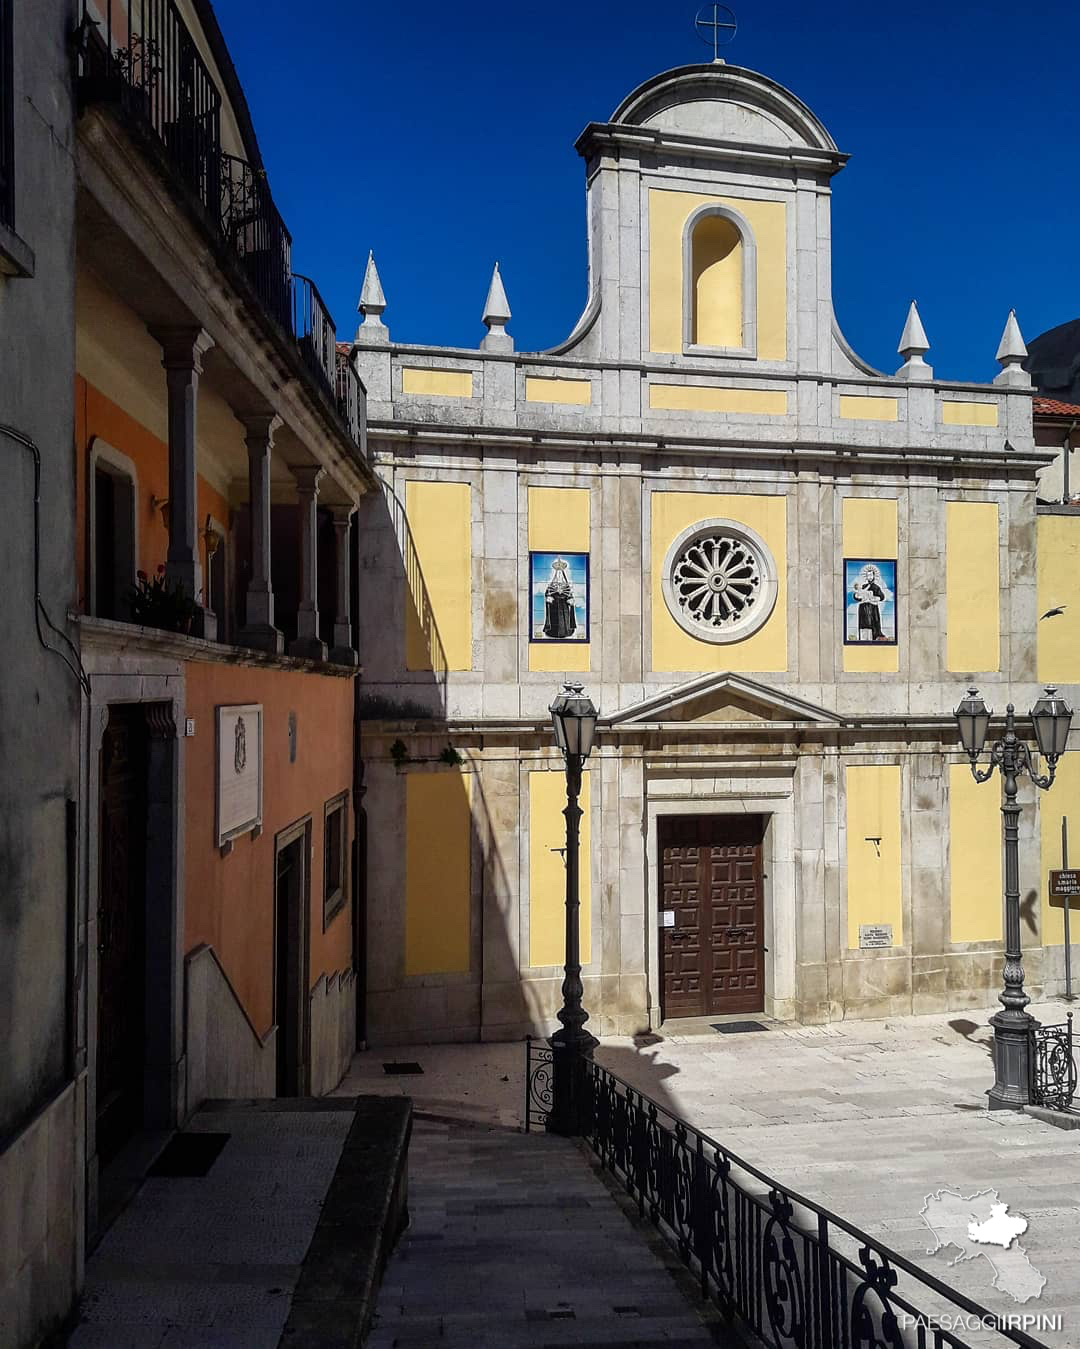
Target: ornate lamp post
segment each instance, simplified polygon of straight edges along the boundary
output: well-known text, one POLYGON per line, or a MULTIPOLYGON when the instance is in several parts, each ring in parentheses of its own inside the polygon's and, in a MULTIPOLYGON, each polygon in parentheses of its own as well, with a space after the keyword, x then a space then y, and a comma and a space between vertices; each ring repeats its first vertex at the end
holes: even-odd
POLYGON ((995 1083, 988 1093, 990 1109, 1020 1109, 1030 1100, 1031 1038, 1038 1023, 1025 1009, 1030 1000, 1024 991, 1020 927, 1018 841, 1020 807, 1017 800, 1017 780, 1025 771, 1037 789, 1048 790, 1054 781, 1057 761, 1066 749, 1073 711, 1050 685, 1030 713, 1040 753, 1045 757, 1049 771, 1045 776, 1036 772, 1028 745, 1016 736, 1013 703, 1007 705, 1005 735, 990 746, 990 766, 980 771, 976 765, 987 736, 991 714, 975 688, 971 688, 955 711, 963 749, 967 753, 976 783, 990 780, 996 766, 1002 774, 1004 797, 1002 807, 1005 866, 1005 942, 1004 987, 999 999, 1004 1008, 989 1019, 995 1033, 994 1048, 995 1083))
POLYGON ((568 682, 550 706, 557 745, 565 758, 567 791, 565 872, 566 882, 565 977, 562 986, 563 1005, 557 1016, 563 1027, 550 1038, 553 1055, 553 1104, 547 1127, 552 1133, 575 1134, 578 1130, 574 1096, 575 1072, 579 1055, 591 1056, 599 1041, 583 1028, 588 1016, 582 1005, 583 986, 581 978, 580 947, 579 851, 581 810, 578 804, 583 766, 592 748, 598 712, 580 683, 568 682))

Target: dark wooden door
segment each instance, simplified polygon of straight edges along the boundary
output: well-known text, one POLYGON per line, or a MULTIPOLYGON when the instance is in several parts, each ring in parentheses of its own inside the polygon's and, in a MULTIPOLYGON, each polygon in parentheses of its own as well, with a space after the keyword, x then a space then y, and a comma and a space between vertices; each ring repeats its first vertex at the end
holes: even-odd
POLYGON ((303 833, 278 850, 276 866, 274 1016, 277 1028, 276 1051, 276 1093, 279 1097, 300 1095, 303 1073, 303 1036, 302 999, 304 995, 303 971, 305 959, 302 921, 307 889, 306 882, 307 834, 303 833))
POLYGON ((661 916, 660 941, 663 984, 662 1013, 665 1018, 763 1011, 764 1003, 764 940, 762 848, 764 820, 762 816, 705 816, 664 818, 660 823, 661 871, 660 911, 674 914, 673 926, 665 926, 661 916))
POLYGON ((106 1163, 143 1123, 143 1093, 145 1066, 146 862, 146 755, 147 735, 144 708, 138 704, 111 706, 102 745, 99 908, 98 913, 98 976, 96 1074, 97 1094, 97 1152, 106 1163))

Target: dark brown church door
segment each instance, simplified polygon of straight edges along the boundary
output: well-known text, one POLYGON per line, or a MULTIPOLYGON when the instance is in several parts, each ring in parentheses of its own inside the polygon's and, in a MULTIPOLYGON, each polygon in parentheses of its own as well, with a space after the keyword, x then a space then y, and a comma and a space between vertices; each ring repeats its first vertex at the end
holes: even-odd
POLYGON ((762 1011, 764 1007, 764 942, 762 850, 764 819, 760 815, 679 817, 661 819, 660 948, 663 975, 662 1016, 672 1018, 762 1011))
POLYGON ((107 1162, 144 1122, 143 1090, 145 1067, 146 859, 147 735, 144 706, 135 704, 111 706, 101 754, 100 888, 98 914, 98 1008, 96 1063, 97 1109, 96 1149, 102 1162, 107 1162))

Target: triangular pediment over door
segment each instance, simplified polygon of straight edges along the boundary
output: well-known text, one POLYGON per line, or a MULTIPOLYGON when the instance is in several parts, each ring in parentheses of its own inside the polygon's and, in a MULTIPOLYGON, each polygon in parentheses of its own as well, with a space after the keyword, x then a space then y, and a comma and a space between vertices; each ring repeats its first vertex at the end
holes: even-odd
POLYGON ((806 722, 810 724, 836 725, 840 721, 836 714, 772 686, 761 684, 737 674, 726 672, 698 677, 634 704, 605 719, 602 723, 612 726, 628 726, 647 723, 733 723, 806 722))

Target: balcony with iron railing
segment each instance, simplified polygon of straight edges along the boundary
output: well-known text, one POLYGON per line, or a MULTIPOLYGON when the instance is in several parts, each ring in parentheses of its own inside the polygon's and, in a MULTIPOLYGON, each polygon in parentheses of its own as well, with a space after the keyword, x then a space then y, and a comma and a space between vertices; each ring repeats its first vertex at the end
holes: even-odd
POLYGON ((78 83, 80 107, 108 103, 144 138, 149 138, 158 158, 216 244, 223 246, 246 280, 261 310, 296 348, 316 387, 335 411, 356 448, 365 452, 363 387, 351 366, 342 367, 334 323, 313 281, 291 271, 292 239, 274 202, 264 170, 224 151, 221 145, 221 96, 174 0, 132 0, 121 31, 112 4, 102 3, 100 16, 90 0, 83 0, 78 83))

